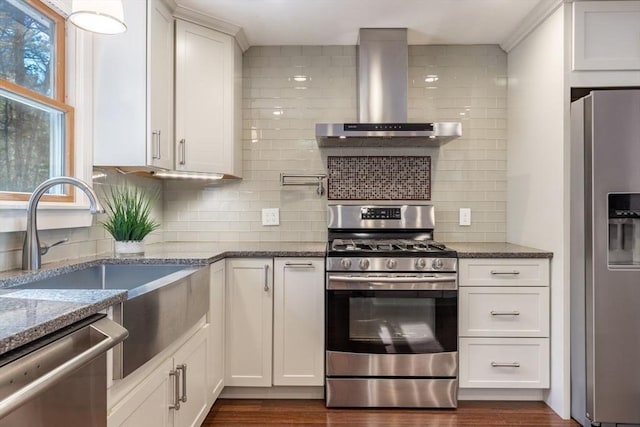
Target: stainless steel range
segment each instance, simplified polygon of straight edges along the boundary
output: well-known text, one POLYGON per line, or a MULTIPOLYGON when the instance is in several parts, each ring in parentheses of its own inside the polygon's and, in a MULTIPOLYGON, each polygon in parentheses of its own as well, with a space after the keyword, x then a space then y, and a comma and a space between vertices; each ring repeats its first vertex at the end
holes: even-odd
POLYGON ((329 246, 327 257, 326 290, 326 406, 331 407, 433 407, 452 408, 457 406, 458 372, 457 297, 457 253, 434 241, 434 207, 426 204, 380 205, 358 204, 337 204, 328 206, 329 246))

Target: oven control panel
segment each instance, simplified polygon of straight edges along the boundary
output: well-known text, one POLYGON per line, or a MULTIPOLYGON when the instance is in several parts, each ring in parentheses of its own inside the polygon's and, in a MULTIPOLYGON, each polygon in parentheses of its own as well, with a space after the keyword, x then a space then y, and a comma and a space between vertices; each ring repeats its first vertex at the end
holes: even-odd
POLYGON ((361 220, 401 220, 401 207, 361 207, 361 220))
POLYGON ((437 258, 394 257, 390 258, 382 257, 337 257, 328 256, 326 262, 326 267, 327 271, 367 271, 371 272, 396 271, 402 271, 406 272, 421 271, 428 272, 432 271, 443 272, 453 272, 457 271, 457 258, 453 257, 437 258))

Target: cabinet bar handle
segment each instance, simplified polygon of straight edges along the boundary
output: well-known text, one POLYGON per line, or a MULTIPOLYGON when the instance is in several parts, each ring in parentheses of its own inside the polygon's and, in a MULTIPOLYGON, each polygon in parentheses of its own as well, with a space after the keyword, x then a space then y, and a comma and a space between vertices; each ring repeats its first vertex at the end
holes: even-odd
POLYGON ((175 370, 171 370, 169 373, 170 376, 174 377, 174 404, 169 406, 170 409, 180 410, 180 403, 179 382, 179 375, 180 375, 177 369, 175 370))
POLYGON ((152 145, 155 145, 155 153, 152 153, 152 158, 155 159, 161 159, 161 131, 159 130, 155 130, 153 131, 152 132, 152 145))
POLYGON ((490 311, 491 316, 519 316, 521 312, 517 311, 490 311))
POLYGON ((269 265, 264 265, 264 291, 267 292, 269 291, 268 277, 269 265))
POLYGON ((185 363, 186 364, 181 364, 176 366, 176 370, 181 370, 182 372, 182 396, 179 400, 184 403, 188 402, 187 401, 187 364, 185 363))
POLYGON ((520 363, 518 362, 510 362, 512 363, 506 362, 498 362, 492 361, 491 364, 492 367, 509 367, 518 368, 520 367, 520 363))
POLYGON ((493 270, 489 273, 492 275, 519 275, 520 273, 520 272, 516 270, 510 271, 497 271, 493 270))
POLYGON ((297 268, 313 268, 314 266, 312 262, 302 262, 298 263, 292 262, 286 262, 285 265, 285 267, 297 268))
POLYGON ((186 141, 185 139, 181 139, 179 142, 180 148, 180 154, 181 158, 180 159, 179 164, 184 165, 186 164, 186 141))

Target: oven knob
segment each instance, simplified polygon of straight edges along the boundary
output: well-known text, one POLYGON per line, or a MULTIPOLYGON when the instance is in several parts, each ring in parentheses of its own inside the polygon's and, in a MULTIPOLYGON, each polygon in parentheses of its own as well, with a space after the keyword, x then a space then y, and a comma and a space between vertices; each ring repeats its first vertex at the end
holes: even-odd
POLYGON ((369 268, 370 262, 369 260, 365 258, 366 259, 361 259, 359 263, 360 269, 365 270, 369 268))
POLYGON ((444 267, 444 263, 442 259, 434 259, 432 263, 432 267, 434 270, 438 270, 443 268, 444 267))
POLYGON ((420 258, 415 261, 415 265, 416 269, 424 269, 426 266, 426 260, 422 258, 420 258))
POLYGON ((342 268, 346 269, 350 269, 352 264, 352 263, 351 259, 346 258, 341 260, 341 264, 342 268))
POLYGON ((397 265, 397 261, 394 259, 389 259, 386 264, 389 269, 394 269, 397 265))

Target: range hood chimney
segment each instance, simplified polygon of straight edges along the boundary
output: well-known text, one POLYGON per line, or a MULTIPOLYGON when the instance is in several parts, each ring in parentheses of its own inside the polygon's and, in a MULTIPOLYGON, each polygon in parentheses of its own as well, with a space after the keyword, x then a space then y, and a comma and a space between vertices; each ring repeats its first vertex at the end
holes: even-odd
POLYGON ((408 61, 407 28, 392 28, 372 29, 360 29, 357 51, 358 109, 359 123, 316 124, 316 138, 319 146, 335 147, 340 146, 435 146, 461 136, 461 124, 457 122, 435 123, 407 123, 408 61))

